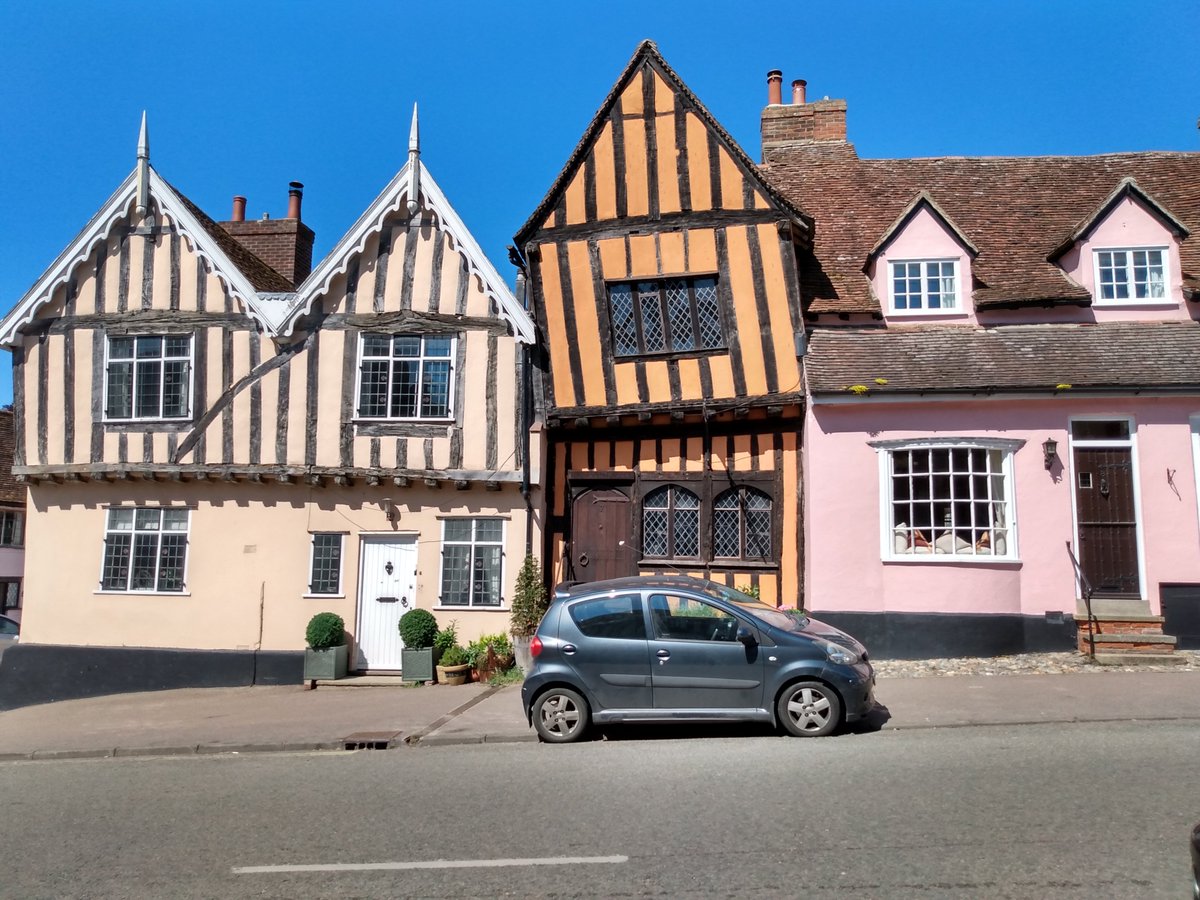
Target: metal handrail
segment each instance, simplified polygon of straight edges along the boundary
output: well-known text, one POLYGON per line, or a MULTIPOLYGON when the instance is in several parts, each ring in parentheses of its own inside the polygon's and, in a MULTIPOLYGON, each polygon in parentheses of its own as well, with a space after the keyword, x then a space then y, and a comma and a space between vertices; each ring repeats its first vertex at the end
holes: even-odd
POLYGON ((1092 611, 1091 601, 1094 590, 1090 582, 1084 573, 1080 564, 1073 551, 1071 541, 1066 541, 1067 552, 1071 560, 1082 590, 1082 598, 1084 602, 1087 616, 1089 656, 1094 660, 1095 656, 1094 631, 1093 625, 1096 621, 1092 611))

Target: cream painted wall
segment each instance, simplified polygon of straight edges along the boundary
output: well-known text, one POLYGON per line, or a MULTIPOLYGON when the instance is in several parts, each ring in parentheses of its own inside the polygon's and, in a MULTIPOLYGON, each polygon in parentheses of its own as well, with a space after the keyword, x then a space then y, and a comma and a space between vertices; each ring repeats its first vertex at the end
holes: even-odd
MULTIPOLYGON (((296 485, 155 482, 39 484, 30 489, 26 567, 26 603, 22 640, 32 643, 218 649, 302 650, 305 626, 313 613, 329 610, 342 615, 352 636, 356 627, 360 534, 418 533, 417 605, 432 609, 442 626, 455 619, 463 642, 485 633, 507 632, 509 601, 525 550, 526 514, 524 501, 514 485, 498 491, 384 487, 318 488, 296 485), (185 594, 119 594, 98 592, 106 513, 108 505, 186 506, 191 508, 185 594), (442 519, 449 516, 500 516, 505 517, 504 606, 496 611, 439 608, 442 519), (345 532, 342 597, 306 597, 310 563, 310 532, 345 532), (398 508, 399 520, 389 524, 385 512, 388 500, 398 508)), ((535 527, 534 546, 540 546, 539 528, 535 527)))

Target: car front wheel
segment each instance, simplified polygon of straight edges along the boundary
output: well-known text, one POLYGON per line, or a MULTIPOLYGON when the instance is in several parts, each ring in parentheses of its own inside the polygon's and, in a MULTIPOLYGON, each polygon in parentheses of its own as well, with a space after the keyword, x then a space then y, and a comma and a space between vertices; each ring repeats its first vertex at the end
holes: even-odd
POLYGON ((534 705, 532 718, 534 727, 541 740, 551 743, 566 743, 575 741, 581 738, 587 728, 589 715, 587 703, 580 694, 567 688, 556 687, 548 690, 538 698, 534 705))
POLYGON ((783 728, 791 735, 803 737, 821 737, 832 733, 840 723, 841 703, 836 693, 826 685, 813 681, 803 681, 789 685, 780 696, 777 705, 778 718, 783 728))

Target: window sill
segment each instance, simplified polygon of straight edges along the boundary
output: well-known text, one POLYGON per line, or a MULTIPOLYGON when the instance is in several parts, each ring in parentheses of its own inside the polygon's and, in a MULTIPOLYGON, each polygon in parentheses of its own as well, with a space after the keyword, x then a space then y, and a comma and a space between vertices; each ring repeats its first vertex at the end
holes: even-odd
POLYGON ((1180 303, 1174 300, 1157 298, 1146 301, 1124 299, 1120 300, 1101 300, 1093 297, 1092 305, 1093 309, 1117 310, 1165 310, 1176 309, 1180 308, 1180 303))
POLYGON ((890 318, 926 318, 935 317, 958 318, 967 318, 967 313, 961 309, 957 308, 951 308, 949 309, 917 310, 903 310, 889 309, 886 314, 890 318))
POLYGON ((352 419, 351 423, 359 436, 395 437, 445 437, 449 429, 458 424, 454 418, 449 419, 405 420, 370 420, 352 419))
POLYGON ((478 606, 456 605, 439 605, 434 605, 433 610, 438 611, 479 612, 506 613, 511 612, 511 607, 507 606, 478 606))
POLYGON ((302 599, 313 599, 332 600, 345 599, 346 595, 344 593, 334 594, 320 594, 306 593, 301 595, 302 599))
POLYGON ((190 591, 178 592, 144 591, 125 591, 103 590, 95 590, 92 595, 99 596, 138 597, 162 597, 167 598, 188 597, 192 596, 190 591))
POLYGON ((957 565, 980 566, 997 566, 1009 568, 1019 568, 1024 564, 1020 558, 977 555, 934 554, 908 554, 901 556, 883 557, 881 562, 885 564, 916 565, 957 565))
POLYGON ((779 563, 759 560, 743 560, 734 558, 705 560, 697 559, 673 559, 645 558, 638 561, 638 566, 646 568, 663 567, 681 569, 738 569, 771 571, 779 569, 779 563))

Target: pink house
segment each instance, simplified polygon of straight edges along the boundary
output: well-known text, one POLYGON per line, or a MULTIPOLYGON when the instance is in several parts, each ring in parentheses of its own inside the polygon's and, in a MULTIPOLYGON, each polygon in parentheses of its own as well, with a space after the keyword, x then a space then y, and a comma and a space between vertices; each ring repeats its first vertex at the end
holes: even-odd
POLYGON ((805 604, 821 618, 848 628, 882 656, 970 655, 1094 645, 1097 654, 1167 655, 1177 646, 1200 646, 1200 154, 1145 152, 1088 157, 861 159, 847 139, 845 101, 805 102, 800 82, 791 104, 772 103, 763 111, 763 166, 769 178, 816 222, 812 253, 801 257, 801 288, 807 324, 804 514, 805 604))

